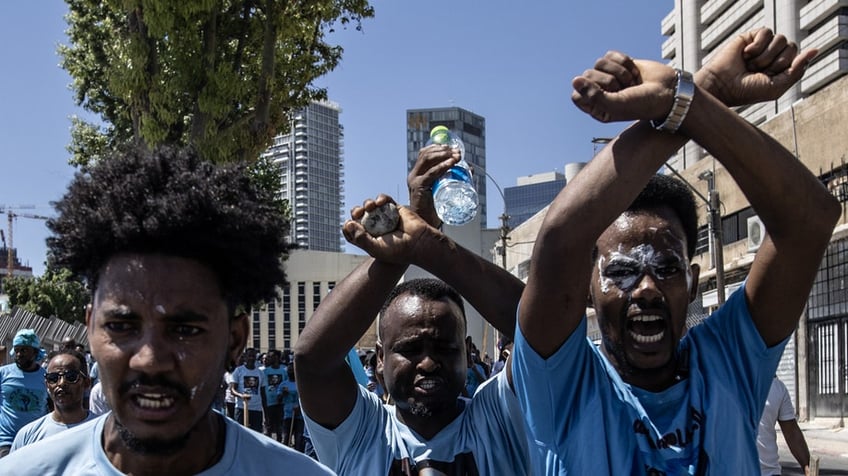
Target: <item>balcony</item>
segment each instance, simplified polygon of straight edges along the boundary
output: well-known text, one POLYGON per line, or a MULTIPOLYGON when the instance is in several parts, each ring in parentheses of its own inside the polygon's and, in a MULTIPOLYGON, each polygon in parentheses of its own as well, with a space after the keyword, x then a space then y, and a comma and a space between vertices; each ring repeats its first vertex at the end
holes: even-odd
POLYGON ((810 31, 832 14, 838 9, 844 7, 848 7, 848 0, 813 0, 800 10, 800 29, 810 31))
MULTIPOLYGON (((716 45, 729 36, 741 25, 750 23, 750 21, 746 23, 755 12, 762 9, 762 0, 742 0, 737 2, 731 7, 713 23, 703 31, 701 38, 702 50, 712 50, 716 45)), ((706 4, 708 5, 719 0, 712 0, 706 4)), ((763 20, 758 20, 757 25, 761 24, 763 20)), ((762 10, 759 16, 762 18, 762 10)))
POLYGON ((816 48, 820 51, 826 51, 841 42, 848 41, 848 15, 839 15, 832 18, 809 34, 801 43, 801 49, 804 50, 812 48, 816 48))

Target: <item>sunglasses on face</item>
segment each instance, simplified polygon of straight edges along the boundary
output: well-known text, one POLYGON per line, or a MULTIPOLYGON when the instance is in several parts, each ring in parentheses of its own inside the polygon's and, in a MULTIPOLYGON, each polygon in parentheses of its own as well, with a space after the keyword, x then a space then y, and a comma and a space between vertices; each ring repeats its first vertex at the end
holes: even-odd
POLYGON ((63 372, 52 372, 45 374, 45 379, 47 383, 53 384, 57 384, 62 377, 67 383, 74 384, 78 382, 83 375, 80 371, 74 370, 68 370, 63 372))

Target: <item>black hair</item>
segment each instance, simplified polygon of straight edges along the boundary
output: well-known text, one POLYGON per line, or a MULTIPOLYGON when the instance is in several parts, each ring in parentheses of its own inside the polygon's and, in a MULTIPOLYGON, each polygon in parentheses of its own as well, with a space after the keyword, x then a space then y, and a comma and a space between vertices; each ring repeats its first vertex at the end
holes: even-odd
MULTIPOLYGON (((661 174, 654 174, 647 184, 625 211, 630 212, 644 211, 664 207, 670 208, 680 221, 687 243, 687 254, 690 261, 694 255, 697 242, 697 209, 693 194, 689 188, 680 180, 670 176, 661 174)), ((598 257, 598 250, 596 245, 592 251, 592 262, 596 261, 598 257)))
POLYGON ((282 209, 276 205, 273 191, 257 187, 248 174, 246 164, 215 165, 202 159, 191 149, 130 147, 113 153, 88 169, 77 173, 65 196, 53 204, 59 215, 46 223, 53 235, 47 239, 51 260, 85 279, 93 293, 96 288, 100 271, 110 258, 119 253, 156 253, 193 259, 208 267, 216 274, 224 298, 231 307, 246 306, 275 297, 277 287, 286 282, 280 259, 287 250, 287 222, 282 209))
POLYGON ((399 297, 406 294, 422 297, 431 300, 439 300, 445 298, 449 299, 458 305, 461 312, 463 327, 467 326, 464 304, 462 297, 456 290, 447 284, 440 280, 432 278, 420 278, 403 282, 399 284, 390 292, 383 305, 379 314, 378 337, 383 335, 382 328, 383 318, 388 307, 399 297))
POLYGON ((69 355, 73 357, 79 361, 80 365, 80 372, 84 375, 88 376, 88 369, 86 361, 84 356, 79 352, 75 350, 71 349, 60 349, 60 350, 52 352, 48 359, 48 363, 57 357, 61 355, 69 355))
POLYGON ((697 209, 693 194, 687 185, 680 180, 664 174, 654 174, 645 187, 627 209, 627 211, 640 211, 664 207, 668 207, 673 211, 680 221, 687 241, 687 251, 689 259, 693 258, 697 241, 697 209))

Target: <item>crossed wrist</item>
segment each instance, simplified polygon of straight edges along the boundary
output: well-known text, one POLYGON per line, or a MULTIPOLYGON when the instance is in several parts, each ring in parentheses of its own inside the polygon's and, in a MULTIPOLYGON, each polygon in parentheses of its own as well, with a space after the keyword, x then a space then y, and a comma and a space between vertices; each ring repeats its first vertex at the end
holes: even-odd
POLYGON ((660 122, 653 120, 651 122, 652 126, 658 130, 667 132, 672 134, 676 133, 684 120, 688 112, 695 93, 695 86, 692 74, 680 69, 676 69, 676 81, 673 104, 667 116, 664 121, 660 122))

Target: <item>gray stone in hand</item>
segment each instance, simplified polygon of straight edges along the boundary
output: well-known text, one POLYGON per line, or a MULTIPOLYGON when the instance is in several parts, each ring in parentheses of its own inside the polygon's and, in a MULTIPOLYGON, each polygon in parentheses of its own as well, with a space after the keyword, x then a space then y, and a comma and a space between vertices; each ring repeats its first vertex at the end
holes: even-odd
POLYGON ((368 233, 372 236, 377 237, 394 231, 398 224, 399 220, 399 215, 397 207, 394 203, 388 202, 372 211, 366 211, 360 222, 368 233))

